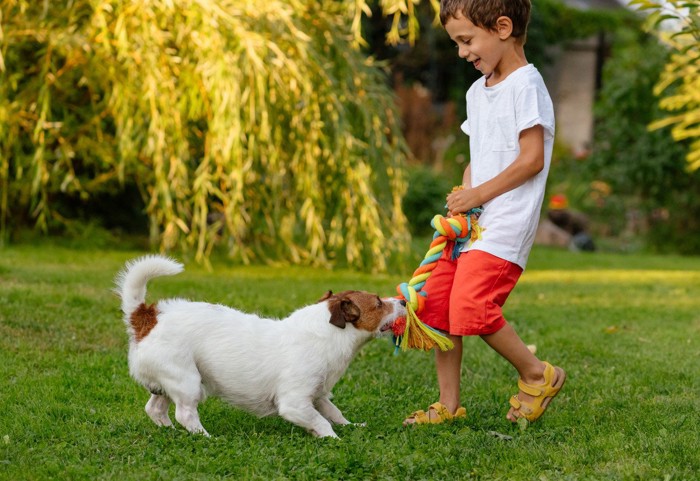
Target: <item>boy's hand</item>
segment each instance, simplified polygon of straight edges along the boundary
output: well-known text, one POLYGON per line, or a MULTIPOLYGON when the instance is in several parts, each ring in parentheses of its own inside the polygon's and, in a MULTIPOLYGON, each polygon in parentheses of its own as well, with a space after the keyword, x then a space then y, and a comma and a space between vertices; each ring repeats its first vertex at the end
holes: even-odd
POLYGON ((464 213, 473 208, 481 206, 483 203, 478 188, 467 188, 455 191, 447 195, 447 207, 450 215, 456 215, 462 213, 464 213))

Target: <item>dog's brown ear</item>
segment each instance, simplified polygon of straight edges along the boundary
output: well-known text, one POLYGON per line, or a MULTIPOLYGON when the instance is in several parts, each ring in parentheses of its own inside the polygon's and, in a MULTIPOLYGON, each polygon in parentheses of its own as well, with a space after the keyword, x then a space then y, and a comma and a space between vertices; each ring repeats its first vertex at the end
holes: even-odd
POLYGON ((332 298, 333 293, 331 290, 328 290, 325 295, 316 302, 319 303, 328 300, 331 296, 332 298))
POLYGON ((329 303, 329 309, 331 314, 330 323, 340 328, 344 329, 347 322, 352 323, 357 321, 360 317, 361 312, 358 306, 352 301, 346 298, 342 298, 329 303))
POLYGON ((328 302, 328 307, 331 315, 330 320, 331 324, 340 328, 344 330, 346 322, 342 309, 342 301, 339 299, 334 299, 328 302))
POLYGON ((344 299, 341 303, 341 307, 345 317, 345 321, 351 323, 358 321, 361 315, 361 311, 359 307, 352 301, 348 299, 344 299))

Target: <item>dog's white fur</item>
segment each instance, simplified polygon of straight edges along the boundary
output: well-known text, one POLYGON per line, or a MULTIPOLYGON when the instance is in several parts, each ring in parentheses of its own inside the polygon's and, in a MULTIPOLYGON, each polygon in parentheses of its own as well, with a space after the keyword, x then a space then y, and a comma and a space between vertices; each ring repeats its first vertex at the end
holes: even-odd
POLYGON ((396 318, 405 315, 404 302, 391 298, 385 300, 367 292, 349 291, 336 295, 330 292, 318 303, 301 308, 282 320, 266 319, 221 305, 175 299, 160 301, 150 307, 145 304, 146 284, 152 278, 176 274, 184 270, 182 265, 164 256, 147 256, 129 262, 117 278, 117 292, 122 300, 122 308, 129 338, 129 366, 132 377, 153 393, 145 408, 149 416, 157 425, 172 426, 168 413, 170 402, 175 402, 175 419, 190 432, 208 434, 200 422, 197 406, 208 395, 216 396, 236 406, 260 416, 276 414, 320 437, 337 437, 330 423, 350 424, 331 400, 331 391, 360 347, 372 338, 389 329, 396 318))

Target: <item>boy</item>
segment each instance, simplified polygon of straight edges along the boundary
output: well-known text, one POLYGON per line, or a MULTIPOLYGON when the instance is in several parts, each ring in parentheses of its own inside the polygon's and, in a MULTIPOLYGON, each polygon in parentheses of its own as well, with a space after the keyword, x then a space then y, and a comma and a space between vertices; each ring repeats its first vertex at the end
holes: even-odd
POLYGON ((562 369, 541 361, 531 352, 503 317, 501 309, 524 269, 532 246, 541 208, 553 148, 554 120, 552 103, 540 74, 525 58, 524 47, 531 6, 529 0, 441 0, 440 19, 448 34, 458 47, 458 55, 484 74, 467 91, 467 119, 461 127, 470 138, 471 161, 463 176, 464 189, 447 195, 447 208, 452 216, 483 205, 484 210, 478 222, 484 229, 482 238, 464 247, 458 259, 453 261, 448 254, 452 246, 448 246, 423 289, 428 295, 421 318, 426 324, 448 333, 455 346, 453 350, 442 352, 436 349, 436 365, 441 398, 426 411, 415 411, 403 424, 439 423, 466 415, 466 410, 460 406, 460 375, 462 355, 462 335, 479 335, 486 343, 515 367, 519 374, 519 392, 511 398, 507 419, 515 423, 520 416, 532 421, 539 418, 563 384, 566 376, 562 369))

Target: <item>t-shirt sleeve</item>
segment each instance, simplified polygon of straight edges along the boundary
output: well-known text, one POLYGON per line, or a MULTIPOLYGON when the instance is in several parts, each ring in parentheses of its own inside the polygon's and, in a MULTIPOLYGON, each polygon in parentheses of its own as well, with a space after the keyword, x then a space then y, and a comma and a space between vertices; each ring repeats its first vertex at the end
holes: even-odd
POLYGON ((471 136, 472 128, 471 130, 470 120, 471 116, 470 115, 470 96, 469 92, 467 92, 466 97, 466 109, 467 117, 461 125, 461 129, 466 135, 471 136))
POLYGON ((467 118, 461 125, 461 129, 465 134, 469 136, 471 135, 471 131, 469 121, 469 117, 467 117, 467 118))
POLYGON ((554 137, 555 125, 554 115, 552 102, 546 90, 536 85, 527 85, 519 94, 516 100, 516 126, 518 135, 524 130, 539 125, 543 126, 545 141, 554 137))

